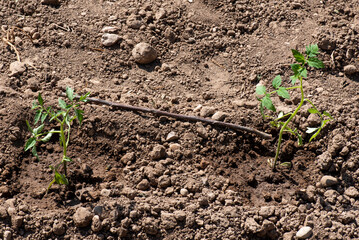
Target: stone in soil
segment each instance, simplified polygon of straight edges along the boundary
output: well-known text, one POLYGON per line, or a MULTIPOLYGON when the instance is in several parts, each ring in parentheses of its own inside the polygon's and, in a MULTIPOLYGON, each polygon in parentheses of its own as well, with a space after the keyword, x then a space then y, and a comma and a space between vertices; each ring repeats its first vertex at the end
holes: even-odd
POLYGON ((102 227, 102 223, 99 216, 97 215, 95 215, 92 219, 92 223, 91 228, 94 232, 98 232, 101 231, 102 227))
POLYGON ((10 76, 16 76, 20 75, 26 71, 26 64, 22 62, 16 61, 11 63, 9 69, 11 73, 10 72, 10 76))
POLYGON ((332 176, 326 175, 321 178, 320 183, 323 188, 334 186, 338 184, 338 179, 332 176))
POLYGON ((64 234, 66 231, 66 224, 64 222, 60 222, 56 220, 55 220, 53 225, 52 230, 54 234, 59 236, 64 234))
POLYGON ((108 33, 104 33, 101 38, 101 42, 103 45, 107 47, 112 46, 119 42, 120 38, 121 39, 119 35, 115 34, 108 33))
POLYGON ((351 186, 345 190, 344 194, 348 196, 349 197, 354 198, 358 198, 359 196, 359 192, 355 187, 351 186))
POLYGON ((161 145, 158 145, 153 148, 153 149, 149 154, 151 158, 152 159, 154 160, 158 160, 164 158, 166 156, 166 152, 165 147, 161 145))
POLYGON ((215 112, 215 108, 211 107, 202 107, 201 111, 200 112, 200 116, 203 117, 208 117, 214 114, 215 112))
POLYGON ((305 239, 309 238, 312 235, 313 231, 312 233, 312 228, 308 226, 304 226, 306 227, 303 227, 296 233, 296 237, 299 239, 305 239))
POLYGON ((58 0, 41 0, 41 3, 45 5, 59 6, 60 5, 60 1, 58 0))
POLYGON ((79 208, 78 208, 73 216, 73 220, 75 224, 76 227, 85 227, 90 226, 93 215, 87 208, 81 207, 79 208))
POLYGON ((347 75, 351 75, 357 73, 358 71, 357 67, 353 65, 346 65, 344 68, 344 73, 347 75))
POLYGON ((136 63, 143 64, 147 64, 153 62, 157 57, 157 51, 149 44, 144 42, 140 42, 142 43, 139 43, 134 47, 132 51, 132 55, 136 63))
POLYGON ((166 230, 175 228, 177 226, 177 222, 175 217, 173 213, 165 212, 161 212, 161 226, 166 230))

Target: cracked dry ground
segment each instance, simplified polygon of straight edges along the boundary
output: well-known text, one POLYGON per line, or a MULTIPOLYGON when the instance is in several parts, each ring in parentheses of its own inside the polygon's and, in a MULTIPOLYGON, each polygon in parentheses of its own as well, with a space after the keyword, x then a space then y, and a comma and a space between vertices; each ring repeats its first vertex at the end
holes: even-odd
MULTIPOLYGON (((7 239, 340 239, 358 239, 359 173, 359 96, 358 69, 359 45, 359 5, 357 0, 339 1, 229 0, 225 1, 205 0, 132 1, 78 0, 0 0, 1 45, 0 50, 0 179, 0 237, 7 239), (46 189, 53 176, 49 167, 60 160, 61 150, 55 135, 47 144, 39 144, 40 162, 23 149, 29 134, 24 121, 34 119, 31 104, 40 91, 47 103, 55 104, 67 85, 79 93, 91 92, 91 97, 182 114, 210 117, 214 113, 220 114, 226 122, 252 127, 273 135, 273 139, 263 139, 253 134, 199 123, 192 123, 88 103, 84 106, 85 116, 82 127, 74 126, 68 154, 74 161, 68 165, 70 185, 54 185, 46 196, 46 189), (278 131, 261 119, 255 94, 256 84, 270 85, 276 75, 281 74, 286 86, 290 86, 291 49, 303 50, 305 45, 318 43, 326 68, 319 70, 310 69, 303 88, 320 110, 330 111, 335 120, 330 122, 315 141, 309 143, 305 131, 306 127, 318 124, 318 120, 306 111, 310 107, 306 105, 292 123, 304 136, 305 146, 298 146, 294 137, 285 134, 281 160, 292 162, 292 168, 271 172, 266 160, 274 156, 278 131), (156 50, 158 56, 153 63, 136 65, 132 52, 134 45, 145 41, 156 50), (9 43, 16 47, 22 64, 15 63, 18 57, 9 43), (105 27, 116 36, 105 35, 102 31, 105 27), (114 41, 112 45, 105 39, 114 41)), ((292 111, 299 100, 294 90, 291 100, 273 99, 280 110, 292 111)))

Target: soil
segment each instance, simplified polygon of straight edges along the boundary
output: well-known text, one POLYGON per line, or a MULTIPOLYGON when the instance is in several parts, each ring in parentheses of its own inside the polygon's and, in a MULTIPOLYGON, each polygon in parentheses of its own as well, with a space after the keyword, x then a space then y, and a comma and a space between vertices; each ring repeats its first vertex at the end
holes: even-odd
MULTIPOLYGON (((1 45, 0 50, 0 138, 0 237, 7 239, 320 239, 358 239, 359 199, 359 119, 359 4, 357 0, 339 1, 332 0, 314 1, 232 0, 224 1, 202 0, 136 1, 92 0, 0 0, 1 45), (30 134, 24 121, 33 119, 32 103, 40 91, 47 105, 55 104, 67 86, 73 87, 78 94, 90 93, 93 98, 187 115, 211 117, 204 112, 223 112, 226 122, 254 128, 272 135, 272 139, 264 139, 252 133, 208 125, 88 103, 83 106, 85 114, 82 126, 74 124, 67 155, 74 160, 68 166, 69 185, 54 185, 46 195, 46 188, 54 176, 49 166, 61 161, 62 149, 54 135, 49 142, 38 144, 39 161, 23 148, 30 134), (290 168, 280 167, 273 173, 266 160, 274 157, 279 129, 272 128, 267 120, 262 120, 255 93, 257 83, 269 86, 276 75, 282 75, 285 86, 290 86, 292 56, 291 49, 303 51, 306 45, 318 43, 326 69, 310 69, 304 85, 305 93, 317 106, 319 110, 329 112, 334 118, 314 141, 308 143, 310 136, 305 133, 307 126, 318 125, 318 120, 307 112, 308 103, 291 124, 303 134, 305 144, 299 147, 294 136, 285 134, 280 161, 292 163, 290 168), (148 64, 137 64, 132 54, 133 47, 140 42, 149 43, 158 54, 156 60, 148 64), (117 40, 110 46, 103 46, 103 27, 112 27, 117 40), (23 69, 12 69, 11 64, 18 59, 11 43, 18 50, 23 69), (167 140, 172 131, 176 137, 167 140)), ((298 103, 299 93, 293 91, 291 100, 273 99, 279 110, 292 111, 298 103)))

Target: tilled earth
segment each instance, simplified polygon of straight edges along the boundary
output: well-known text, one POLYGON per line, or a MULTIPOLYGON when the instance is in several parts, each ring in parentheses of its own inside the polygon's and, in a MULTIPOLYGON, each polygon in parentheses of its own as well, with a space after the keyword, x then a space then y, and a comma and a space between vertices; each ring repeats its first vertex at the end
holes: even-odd
MULTIPOLYGON (((4 239, 297 239, 358 239, 359 199, 359 119, 359 4, 357 0, 339 1, 229 0, 225 1, 205 0, 134 1, 78 0, 0 0, 1 45, 0 50, 0 137, 0 236, 4 239), (48 143, 39 144, 39 161, 23 148, 30 135, 24 121, 33 119, 32 102, 41 91, 46 104, 55 104, 67 86, 74 88, 77 93, 91 92, 92 97, 114 102, 188 115, 212 118, 257 129, 272 135, 273 139, 264 139, 249 132, 237 131, 201 123, 195 123, 88 103, 84 105, 85 116, 82 126, 74 125, 68 154, 74 161, 68 165, 70 185, 54 185, 46 195, 46 189, 53 177, 49 166, 58 163, 63 153, 55 135, 48 143), (261 118, 255 94, 256 84, 270 85, 275 75, 282 75, 286 86, 290 86, 291 49, 303 50, 305 46, 317 42, 326 68, 322 70, 309 69, 304 85, 305 93, 320 109, 331 113, 335 120, 329 123, 315 141, 308 143, 306 127, 319 125, 318 118, 307 112, 306 104, 292 123, 304 136, 305 146, 298 146, 292 136, 284 135, 281 160, 291 162, 292 167, 272 172, 267 162, 275 153, 278 131, 261 118), (146 42, 154 48, 158 55, 155 61, 148 64, 137 64, 131 50, 140 42, 146 42)), ((294 91, 291 100, 273 99, 279 110, 292 111, 298 103, 299 94, 294 91)))

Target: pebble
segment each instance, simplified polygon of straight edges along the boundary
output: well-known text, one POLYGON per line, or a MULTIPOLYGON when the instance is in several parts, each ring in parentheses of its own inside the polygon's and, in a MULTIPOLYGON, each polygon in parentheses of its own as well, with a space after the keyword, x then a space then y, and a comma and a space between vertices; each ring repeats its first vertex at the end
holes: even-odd
POLYGON ((344 194, 348 196, 348 197, 355 198, 359 197, 359 192, 355 187, 351 186, 345 190, 344 194))
POLYGON ((60 5, 60 1, 58 0, 41 0, 41 3, 45 5, 59 6, 60 5))
POLYGON ((166 152, 165 147, 161 145, 158 145, 153 148, 153 149, 149 154, 152 160, 158 160, 164 158, 166 156, 166 152))
POLYGON ((130 153, 126 153, 121 159, 121 162, 126 165, 129 163, 130 163, 135 160, 135 153, 133 152, 128 152, 130 153))
POLYGON ((115 33, 119 31, 119 28, 118 27, 106 26, 102 28, 101 31, 101 32, 106 33, 115 33))
POLYGON ((99 205, 97 207, 96 205, 93 209, 93 213, 96 215, 101 216, 103 212, 103 206, 99 205))
POLYGON ((60 222, 57 220, 55 220, 53 225, 52 230, 54 234, 59 236, 64 234, 66 231, 66 224, 64 222, 60 222))
POLYGON ((309 238, 312 234, 312 228, 308 226, 304 226, 306 227, 302 227, 296 234, 296 237, 299 239, 304 239, 309 238))
POLYGON ((183 188, 180 190, 180 194, 183 196, 187 196, 189 192, 187 189, 183 188))
POLYGON ((242 100, 234 100, 236 101, 231 102, 235 105, 239 107, 252 108, 254 108, 258 106, 258 102, 254 101, 242 100))
POLYGON ((137 188, 138 189, 144 191, 148 190, 150 188, 150 184, 148 180, 146 179, 144 179, 138 183, 137 188))
POLYGON ((171 152, 179 151, 181 149, 181 145, 177 143, 173 143, 169 145, 169 148, 171 152))
POLYGON ((167 135, 166 140, 167 142, 174 141, 178 140, 179 138, 177 134, 173 131, 172 131, 167 135))
POLYGON ((344 68, 344 73, 347 75, 351 75, 357 73, 358 71, 357 67, 353 65, 346 65, 344 68))
POLYGON ((8 214, 6 208, 2 206, 0 206, 0 219, 4 219, 8 217, 8 214))
POLYGON ((140 42, 142 43, 139 43, 134 47, 132 51, 132 55, 135 61, 136 62, 140 64, 147 64, 153 62, 157 57, 157 53, 155 49, 149 44, 144 42, 140 42))
POLYGON ((140 20, 139 16, 137 16, 133 14, 129 16, 126 22, 127 26, 134 29, 140 29, 143 24, 144 23, 140 20))
POLYGON ((264 218, 268 218, 268 217, 273 215, 275 211, 275 208, 272 206, 264 206, 262 207, 261 207, 258 213, 258 214, 264 218))
POLYGON ((109 197, 111 194, 111 190, 109 189, 102 189, 101 191, 101 195, 105 197, 109 197))
POLYGON ((11 73, 10 72, 10 76, 16 76, 20 75, 26 71, 26 64, 22 62, 16 61, 11 63, 9 69, 11 73))
POLYGON ((163 212, 161 212, 161 226, 166 230, 175 228, 177 226, 177 222, 175 217, 173 213, 163 212))
POLYGON ((102 223, 99 216, 97 215, 95 215, 92 219, 92 223, 91 228, 94 232, 98 232, 101 231, 102 227, 102 223))
POLYGON ((202 109, 200 111, 200 116, 203 117, 208 117, 214 114, 215 112, 215 108, 211 107, 202 107, 202 109))
POLYGON ((101 42, 103 45, 107 47, 115 45, 121 38, 119 35, 110 33, 104 33, 101 38, 101 42))
POLYGON ((167 13, 167 11, 163 8, 159 8, 159 9, 155 14, 156 21, 157 20, 162 19, 166 17, 167 13))
POLYGON ((338 184, 338 182, 337 178, 336 178, 332 176, 326 175, 321 178, 320 183, 323 188, 328 187, 330 187, 338 184))
POLYGON ((215 113, 212 117, 213 120, 219 121, 223 121, 227 116, 227 114, 221 111, 219 111, 215 113))
POLYGON ((158 178, 158 186, 161 188, 166 188, 170 186, 171 184, 171 179, 168 175, 164 175, 158 178))
POLYGON ((19 229, 23 224, 24 217, 22 216, 13 216, 15 217, 11 217, 11 221, 13 229, 19 229))
POLYGON ((174 215, 177 221, 185 221, 186 217, 186 212, 181 210, 176 210, 178 211, 174 211, 174 215))
POLYGON ((75 224, 76 227, 85 227, 90 226, 93 215, 87 208, 81 207, 79 208, 78 208, 73 216, 73 220, 75 224))
POLYGON ((12 239, 12 235, 11 231, 7 230, 5 231, 4 231, 3 235, 3 239, 6 240, 11 240, 12 239))

